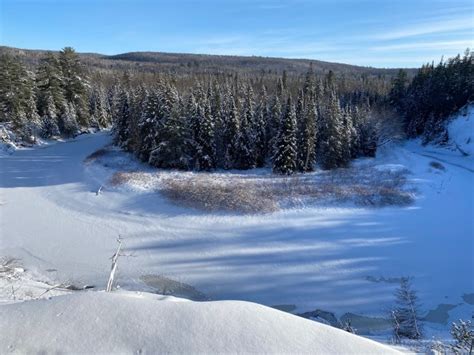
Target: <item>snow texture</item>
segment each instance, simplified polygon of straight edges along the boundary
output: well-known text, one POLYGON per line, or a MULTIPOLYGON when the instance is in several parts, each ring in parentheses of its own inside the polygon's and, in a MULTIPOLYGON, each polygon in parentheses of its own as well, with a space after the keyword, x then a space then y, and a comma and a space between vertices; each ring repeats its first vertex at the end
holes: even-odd
POLYGON ((329 326, 321 324, 250 302, 232 301, 195 302, 143 293, 122 292, 118 293, 92 292, 83 293, 1 306, 0 353, 124 353, 199 354, 249 353, 350 354, 394 354, 399 352, 392 348, 329 326))

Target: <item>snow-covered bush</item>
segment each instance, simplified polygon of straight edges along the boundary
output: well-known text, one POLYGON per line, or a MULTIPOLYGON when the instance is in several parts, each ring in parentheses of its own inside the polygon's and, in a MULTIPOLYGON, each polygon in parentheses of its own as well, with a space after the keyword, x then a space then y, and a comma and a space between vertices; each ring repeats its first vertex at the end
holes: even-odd
POLYGON ((474 347, 474 328, 472 323, 470 320, 464 321, 460 319, 458 323, 454 322, 453 321, 451 329, 451 334, 455 342, 451 347, 452 351, 457 354, 472 354, 474 347))
POLYGON ((400 282, 400 287, 395 291, 396 305, 391 314, 395 342, 399 343, 402 338, 406 338, 416 340, 422 338, 422 326, 419 305, 418 298, 415 291, 412 288, 411 283, 409 278, 403 277, 400 282))

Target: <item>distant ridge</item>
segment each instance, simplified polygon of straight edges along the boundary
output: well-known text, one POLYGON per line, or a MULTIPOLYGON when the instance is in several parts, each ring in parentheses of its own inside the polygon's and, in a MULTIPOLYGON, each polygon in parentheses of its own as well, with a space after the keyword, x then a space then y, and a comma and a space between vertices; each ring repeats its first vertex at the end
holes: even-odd
MULTIPOLYGON (((280 73, 284 71, 294 74, 304 74, 312 63, 315 72, 326 72, 330 70, 342 74, 347 73, 373 75, 393 75, 399 70, 395 68, 378 68, 358 66, 347 64, 327 62, 318 60, 277 58, 271 57, 192 54, 184 53, 142 52, 128 52, 114 55, 106 55, 95 53, 79 53, 82 61, 88 66, 105 69, 111 69, 136 70, 146 72, 170 71, 172 72, 189 71, 209 73, 220 72, 241 72, 252 73, 271 72, 280 73)), ((54 51, 35 49, 23 49, 4 46, 0 46, 0 54, 8 53, 22 58, 26 64, 36 65, 45 53, 54 51)), ((417 70, 409 68, 409 73, 417 70)))

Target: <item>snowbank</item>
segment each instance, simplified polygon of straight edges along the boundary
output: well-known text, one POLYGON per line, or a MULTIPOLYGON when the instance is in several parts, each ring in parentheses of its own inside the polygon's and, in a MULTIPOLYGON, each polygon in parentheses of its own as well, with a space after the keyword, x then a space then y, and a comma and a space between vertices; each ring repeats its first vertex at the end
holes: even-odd
POLYGON ((398 352, 389 347, 347 332, 253 303, 236 301, 196 302, 144 293, 121 292, 117 293, 83 292, 64 296, 0 306, 0 353, 20 352, 61 353, 177 353, 183 354, 198 353, 256 353, 389 354, 398 352))

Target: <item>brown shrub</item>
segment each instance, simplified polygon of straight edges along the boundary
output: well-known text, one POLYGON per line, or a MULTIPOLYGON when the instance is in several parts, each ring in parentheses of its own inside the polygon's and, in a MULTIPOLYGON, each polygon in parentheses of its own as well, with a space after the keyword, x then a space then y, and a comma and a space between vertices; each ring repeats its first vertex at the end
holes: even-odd
POLYGON ((234 211, 247 213, 270 212, 275 211, 279 208, 275 196, 257 182, 234 177, 229 177, 224 179, 212 177, 211 173, 178 179, 166 178, 162 179, 162 192, 164 196, 177 203, 190 207, 213 211, 234 211))

